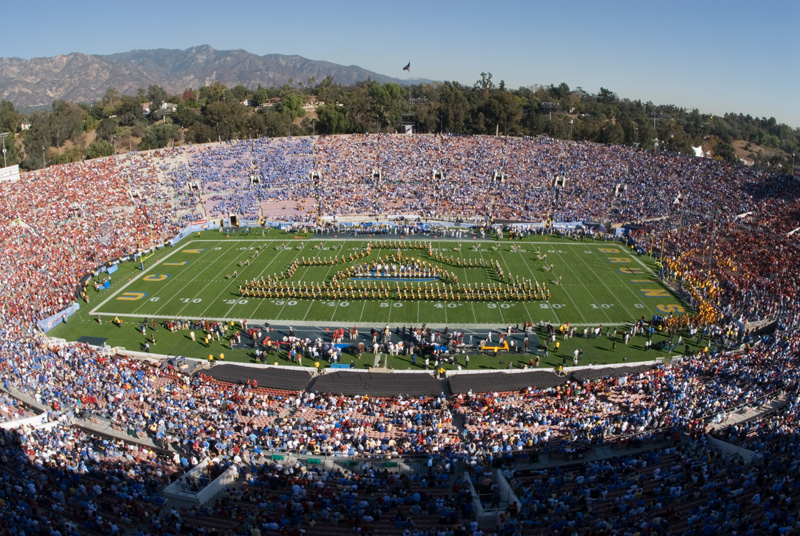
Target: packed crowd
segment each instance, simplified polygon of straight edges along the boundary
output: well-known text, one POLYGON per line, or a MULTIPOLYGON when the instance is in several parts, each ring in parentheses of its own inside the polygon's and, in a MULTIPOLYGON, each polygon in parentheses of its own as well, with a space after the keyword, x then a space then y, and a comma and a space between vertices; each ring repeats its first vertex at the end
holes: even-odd
MULTIPOLYGON (((734 410, 787 395, 788 407, 778 415, 730 432, 728 438, 762 454, 760 469, 735 474, 731 461, 711 455, 703 443, 686 442, 681 448, 686 460, 676 470, 669 451, 653 454, 660 475, 644 487, 646 456, 587 467, 572 477, 548 473, 518 484, 524 507, 507 527, 511 534, 525 526, 558 532, 588 526, 611 532, 635 527, 664 531, 664 522, 677 517, 687 531, 726 530, 757 518, 766 530, 797 529, 790 500, 798 491, 788 477, 796 438, 798 377, 797 244, 790 232, 799 226, 796 185, 761 171, 708 160, 544 139, 352 136, 314 139, 253 140, 61 165, 28 175, 18 185, 0 185, 0 212, 7 223, 0 232, 0 314, 0 371, 5 389, 22 391, 54 414, 108 420, 117 428, 185 454, 176 458, 90 436, 61 422, 48 429, 2 432, 2 456, 11 468, 0 480, 0 510, 14 533, 51 529, 64 533, 132 531, 135 520, 149 518, 159 507, 158 490, 194 458, 274 452, 385 458, 433 452, 460 460, 547 446, 594 445, 640 433, 674 428, 699 433, 708 422, 721 421, 734 410), (277 392, 251 385, 224 384, 201 376, 188 380, 166 367, 122 357, 109 357, 85 345, 52 346, 43 341, 32 322, 60 312, 81 295, 80 280, 103 263, 163 244, 191 220, 235 213, 247 221, 266 217, 314 221, 315 215, 404 213, 479 221, 502 219, 581 221, 585 219, 640 220, 665 217, 637 236, 642 247, 664 257, 665 279, 686 287, 692 299, 720 314, 711 320, 728 333, 735 321, 779 316, 780 323, 774 335, 758 338, 741 352, 709 351, 686 361, 619 378, 567 383, 559 388, 429 399, 347 397, 308 392, 277 392), (558 176, 566 179, 558 189, 551 185, 558 176), (570 486, 579 479, 594 486, 570 486), (585 504, 598 504, 587 515, 585 504)), ((299 499, 289 502, 246 488, 242 501, 259 501, 284 510, 271 512, 266 531, 321 523, 299 499)), ((387 512, 376 502, 354 510, 351 496, 337 495, 328 515, 353 529, 387 512)), ((0 414, 6 422, 30 414, 5 393, 0 399, 0 414)), ((398 533, 414 531, 413 500, 395 513, 398 533)), ((375 489, 397 485, 392 476, 371 475, 375 489)), ((447 513, 445 522, 455 534, 464 518, 447 513)), ((439 514, 451 505, 444 500, 424 509, 439 514)), ((308 493, 324 486, 293 482, 308 493)), ((169 531, 154 519, 149 530, 169 531)))
POLYGON ((152 155, 133 155, 122 159, 109 158, 53 167, 26 175, 24 182, 16 184, 0 184, 0 209, 5 223, 0 231, 0 247, 4 253, 0 261, 0 309, 5 317, 21 318, 28 322, 41 319, 60 312, 74 301, 81 277, 92 272, 104 263, 157 245, 174 236, 181 227, 180 216, 187 208, 183 199, 168 186, 158 170, 159 159, 152 155))
POLYGON ((644 453, 586 463, 578 467, 544 469, 518 472, 513 478, 514 489, 522 504, 519 521, 527 528, 526 534, 713 534, 793 534, 800 530, 800 520, 795 503, 800 495, 800 488, 785 467, 766 467, 761 464, 744 465, 738 456, 725 455, 709 446, 704 436, 698 439, 686 438, 674 446, 644 453))
POLYGON ((763 463, 774 469, 786 470, 790 474, 798 469, 797 451, 800 446, 800 393, 795 390, 786 392, 783 398, 785 405, 773 414, 769 414, 755 420, 733 425, 719 432, 717 436, 726 441, 758 453, 763 463))
POLYGON ((313 197, 314 188, 310 174, 313 168, 313 144, 310 138, 288 138, 282 139, 261 138, 261 139, 236 141, 191 148, 181 158, 165 163, 165 176, 169 178, 176 191, 193 191, 202 199, 205 216, 211 220, 235 214, 244 221, 257 222, 265 215, 270 220, 281 220, 294 213, 294 207, 313 197))
POLYGON ((165 501, 160 492, 180 468, 171 457, 129 443, 93 436, 65 423, 54 423, 52 427, 29 430, 24 433, 0 431, 0 454, 4 468, 0 483, 0 513, 5 531, 10 534, 122 534, 140 527, 157 514, 165 501))
POLYGON ((150 436, 201 457, 212 455, 230 455, 235 449, 258 448, 265 450, 307 454, 397 456, 421 452, 469 453, 506 452, 565 443, 590 446, 627 435, 677 426, 692 428, 723 419, 728 413, 746 405, 758 405, 798 385, 798 337, 792 333, 764 339, 743 355, 724 353, 699 355, 678 366, 664 366, 634 375, 517 393, 460 395, 452 401, 440 398, 428 400, 396 398, 340 397, 309 392, 282 393, 255 386, 219 383, 199 375, 190 381, 166 368, 122 357, 104 358, 86 347, 74 346, 51 350, 43 346, 32 346, 3 362, 4 380, 36 397, 40 403, 56 409, 72 409, 76 416, 106 418, 119 429, 150 436), (465 425, 462 431, 452 425, 454 414, 463 415, 465 425))
POLYGON ((296 462, 264 460, 254 465, 242 486, 229 490, 224 500, 206 506, 173 511, 166 522, 172 528, 199 531, 220 527, 237 534, 306 534, 311 535, 392 533, 418 536, 441 533, 463 535, 476 533, 470 529, 478 524, 469 518, 472 511, 471 492, 454 475, 456 466, 447 459, 435 456, 429 459, 427 471, 408 475, 389 470, 377 464, 366 463, 348 467, 326 468, 316 465, 296 462))
POLYGON ((721 219, 714 221, 703 221, 662 233, 660 242, 653 243, 649 235, 641 233, 637 236, 644 246, 657 248, 655 255, 665 256, 663 276, 677 288, 686 289, 698 310, 702 309, 713 323, 727 317, 743 322, 770 318, 797 317, 799 310, 795 297, 800 288, 795 267, 800 258, 800 252, 789 238, 779 236, 765 229, 759 229, 733 219, 721 219))
POLYGON ((358 135, 333 137, 244 140, 206 146, 192 150, 187 162, 168 170, 179 186, 191 180, 199 182, 209 218, 238 214, 251 221, 262 216, 271 221, 292 219, 314 222, 318 216, 379 215, 414 215, 432 219, 544 221, 550 215, 554 221, 614 220, 637 221, 673 216, 677 209, 704 214, 720 213, 737 214, 749 211, 766 182, 776 177, 768 173, 718 161, 642 151, 622 146, 603 146, 546 139, 440 136, 358 135))
POLYGON ((562 386, 540 390, 532 389, 522 393, 489 393, 457 397, 458 410, 465 418, 466 439, 474 442, 470 450, 484 450, 488 447, 494 452, 508 452, 551 444, 588 445, 613 441, 630 434, 646 433, 678 426, 691 429, 709 422, 719 422, 735 409, 751 405, 757 406, 785 391, 799 388, 800 380, 796 367, 800 364, 800 340, 795 334, 782 334, 776 337, 767 338, 746 354, 721 353, 714 356, 696 356, 680 367, 658 367, 638 374, 581 383, 571 382, 562 386))

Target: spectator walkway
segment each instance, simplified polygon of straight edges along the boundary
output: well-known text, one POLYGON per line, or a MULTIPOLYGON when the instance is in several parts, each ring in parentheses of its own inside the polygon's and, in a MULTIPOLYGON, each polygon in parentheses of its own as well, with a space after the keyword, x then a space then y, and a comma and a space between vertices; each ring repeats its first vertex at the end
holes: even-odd
POLYGON ((756 406, 747 405, 734 411, 730 412, 726 418, 717 423, 713 423, 710 427, 710 433, 718 432, 724 430, 729 427, 756 419, 776 412, 788 404, 789 395, 784 392, 764 405, 756 406))
POLYGON ((72 424, 88 432, 116 439, 146 447, 159 452, 181 453, 170 444, 157 444, 147 433, 129 428, 126 430, 122 430, 113 426, 109 420, 93 416, 87 419, 72 417, 72 424))
POLYGON ((39 413, 45 413, 49 411, 47 407, 25 392, 21 391, 11 384, 6 384, 4 387, 0 387, 1 390, 24 403, 39 413))

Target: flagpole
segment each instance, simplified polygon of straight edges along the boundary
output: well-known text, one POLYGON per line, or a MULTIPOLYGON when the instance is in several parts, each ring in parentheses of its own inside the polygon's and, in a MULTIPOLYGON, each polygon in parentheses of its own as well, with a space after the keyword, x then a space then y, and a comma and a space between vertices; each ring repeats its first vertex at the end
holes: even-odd
POLYGON ((407 90, 409 103, 409 107, 411 107, 411 103, 410 84, 410 59, 407 64, 404 68, 407 72, 408 73, 407 78, 407 90))

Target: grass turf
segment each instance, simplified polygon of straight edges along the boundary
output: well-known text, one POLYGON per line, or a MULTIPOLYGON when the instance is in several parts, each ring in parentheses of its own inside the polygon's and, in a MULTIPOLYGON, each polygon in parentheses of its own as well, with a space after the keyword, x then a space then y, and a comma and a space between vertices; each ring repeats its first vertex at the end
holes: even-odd
MULTIPOLYGON (((560 354, 542 358, 541 366, 557 366, 578 347, 584 351, 583 364, 637 361, 667 354, 643 350, 644 338, 638 337, 625 347, 619 335, 615 351, 605 333, 610 326, 620 329, 639 318, 688 311, 688 307, 659 282, 649 257, 636 255, 620 243, 587 239, 578 241, 550 236, 537 236, 522 240, 445 239, 430 237, 402 240, 400 252, 406 257, 451 271, 462 285, 503 287, 509 280, 545 285, 550 293, 550 300, 502 301, 427 300, 368 299, 335 298, 309 299, 287 297, 257 298, 242 296, 238 288, 248 280, 275 277, 285 286, 330 282, 336 272, 397 253, 399 238, 372 238, 306 237, 272 231, 262 236, 260 231, 227 236, 214 231, 188 237, 174 247, 161 248, 140 268, 139 262, 125 261, 113 275, 101 274, 92 283, 110 278, 109 289, 86 289, 89 300, 69 322, 55 327, 48 335, 74 340, 82 336, 106 338, 109 345, 139 350, 144 340, 138 326, 143 319, 212 319, 238 322, 246 318, 251 325, 266 323, 301 326, 308 337, 325 336, 325 329, 362 327, 413 326, 460 329, 472 335, 475 343, 486 337, 487 331, 527 322, 560 324, 569 322, 581 336, 585 327, 604 326, 602 337, 596 339, 579 337, 561 342, 560 354), (289 278, 279 278, 292 263, 315 258, 317 265, 297 267, 289 278), (362 254, 370 242, 374 245, 367 256, 350 262, 348 257, 362 254), (496 261, 507 277, 501 281, 496 270, 488 266, 496 261), (433 251, 410 247, 429 242, 433 251), (330 264, 331 259, 345 256, 348 261, 330 264), (115 318, 122 320, 122 326, 112 325, 115 318), (378 247, 391 241, 393 247, 378 247)), ((204 358, 224 352, 227 360, 252 361, 252 350, 214 342, 208 348, 190 340, 188 332, 170 333, 161 329, 153 352, 204 358)), ((470 368, 522 366, 536 357, 522 353, 471 357, 470 368)), ((408 356, 389 359, 388 365, 399 370, 413 367, 408 356)), ((357 366, 373 365, 371 354, 359 359, 348 357, 357 366)), ((425 282, 400 281, 399 285, 424 289, 425 282)), ((395 288, 398 282, 385 280, 367 283, 395 288)), ((275 355, 269 361, 285 363, 284 355, 275 355)), ((431 296, 438 281, 427 281, 431 296)), ((657 334, 653 341, 656 345, 664 339, 657 334)), ((345 286, 350 286, 350 278, 341 278, 345 286)), ((531 349, 536 348, 538 340, 530 340, 531 349)), ((356 290, 363 282, 354 280, 356 290)))

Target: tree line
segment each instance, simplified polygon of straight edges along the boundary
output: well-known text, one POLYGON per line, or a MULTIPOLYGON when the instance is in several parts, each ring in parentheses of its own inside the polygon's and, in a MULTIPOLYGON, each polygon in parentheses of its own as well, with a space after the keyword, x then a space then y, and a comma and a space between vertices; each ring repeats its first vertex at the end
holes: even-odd
POLYGON ((138 90, 137 95, 123 95, 110 88, 99 101, 88 105, 56 100, 49 109, 23 115, 9 101, 0 101, 0 132, 8 132, 6 162, 28 169, 110 155, 126 151, 155 149, 173 145, 248 138, 386 132, 400 132, 410 123, 416 132, 473 135, 546 136, 577 141, 636 146, 642 149, 693 154, 693 147, 702 146, 716 158, 737 162, 740 155, 762 168, 788 173, 800 143, 800 130, 770 119, 738 114, 715 116, 673 106, 620 98, 606 87, 593 94, 565 84, 508 89, 503 81, 494 83, 491 73, 482 73, 472 86, 451 82, 405 86, 367 81, 350 86, 335 84, 330 76, 322 80, 292 81, 279 87, 249 89, 241 85, 229 88, 219 82, 173 95, 157 85, 138 90), (740 154, 735 153, 734 142, 740 143, 740 154))

